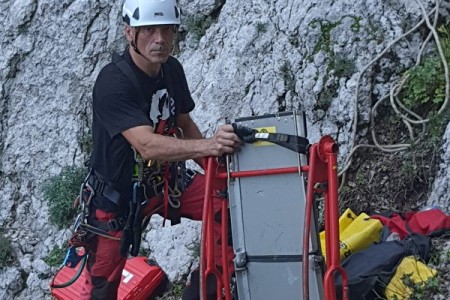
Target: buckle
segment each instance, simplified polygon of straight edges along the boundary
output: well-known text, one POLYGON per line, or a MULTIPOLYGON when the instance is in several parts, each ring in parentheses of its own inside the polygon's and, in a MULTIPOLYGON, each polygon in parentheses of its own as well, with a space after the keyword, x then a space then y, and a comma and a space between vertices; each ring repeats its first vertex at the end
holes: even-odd
POLYGON ((121 217, 119 218, 115 218, 109 221, 108 222, 108 226, 110 231, 118 231, 122 229, 124 227, 125 223, 123 218, 121 217))
POLYGON ((101 180, 94 174, 92 174, 88 181, 95 193, 100 194, 100 195, 104 193, 103 192, 105 186, 105 182, 101 180))
POLYGON ((195 171, 191 169, 186 169, 185 173, 189 180, 191 180, 196 176, 198 172, 195 171))

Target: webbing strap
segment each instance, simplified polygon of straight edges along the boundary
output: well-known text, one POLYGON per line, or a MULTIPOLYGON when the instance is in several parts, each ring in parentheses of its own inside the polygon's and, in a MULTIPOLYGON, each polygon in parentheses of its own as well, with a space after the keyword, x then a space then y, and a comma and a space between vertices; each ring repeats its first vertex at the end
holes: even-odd
POLYGON ((139 104, 145 111, 146 105, 146 97, 137 77, 131 66, 118 54, 117 53, 113 53, 112 61, 122 72, 130 81, 133 86, 134 89, 138 95, 139 104))
POLYGON ((168 214, 169 194, 169 164, 167 161, 165 167, 165 171, 164 178, 165 176, 164 195, 164 213, 163 226, 164 228, 165 224, 168 214))
POLYGON ((80 228, 87 231, 97 235, 100 236, 110 239, 115 240, 120 240, 120 238, 115 238, 117 237, 112 236, 105 231, 91 225, 82 223, 81 225, 80 223, 80 228))
POLYGON ((94 170, 90 175, 88 179, 88 183, 93 190, 94 190, 95 194, 100 195, 104 197, 115 204, 119 206, 121 196, 119 192, 115 190, 112 183, 101 179, 95 174, 94 170))
POLYGON ((109 231, 118 231, 123 229, 127 220, 123 217, 117 217, 107 221, 100 221, 95 219, 91 219, 89 220, 89 224, 101 230, 106 232, 109 231))

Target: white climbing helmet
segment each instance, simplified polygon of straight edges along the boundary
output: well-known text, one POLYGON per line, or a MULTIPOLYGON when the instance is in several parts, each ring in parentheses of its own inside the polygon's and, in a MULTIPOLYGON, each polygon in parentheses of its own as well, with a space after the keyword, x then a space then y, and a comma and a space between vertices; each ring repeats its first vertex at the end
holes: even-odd
POLYGON ((180 17, 180 9, 178 8, 176 0, 125 0, 122 14, 123 20, 129 25, 133 27, 153 25, 168 25, 172 24, 177 25, 181 24, 180 17))

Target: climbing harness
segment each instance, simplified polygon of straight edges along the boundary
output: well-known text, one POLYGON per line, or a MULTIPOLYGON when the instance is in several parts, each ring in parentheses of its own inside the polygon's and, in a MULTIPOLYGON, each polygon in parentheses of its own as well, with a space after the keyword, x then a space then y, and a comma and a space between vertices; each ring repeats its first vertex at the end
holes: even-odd
MULTIPOLYGON (((157 209, 163 208, 163 226, 165 226, 166 219, 170 219, 172 226, 181 222, 180 209, 181 205, 180 198, 182 194, 197 173, 187 169, 184 161, 178 161, 174 162, 150 160, 145 162, 137 151, 133 148, 135 164, 132 179, 133 185, 133 195, 129 205, 121 243, 121 252, 123 256, 129 253, 134 256, 138 254, 141 241, 142 232, 148 224, 150 217, 145 215, 144 211, 151 199, 163 203, 157 209)), ((183 138, 183 133, 181 129, 175 126, 175 122, 170 119, 161 121, 156 125, 155 133, 178 138, 183 138)))
POLYGON ((91 170, 80 187, 80 191, 79 195, 74 202, 74 206, 78 208, 79 212, 72 228, 72 235, 68 243, 69 247, 62 264, 60 268, 50 284, 51 288, 64 288, 74 283, 80 276, 88 258, 88 251, 89 247, 88 240, 95 234, 112 239, 116 239, 108 234, 105 230, 93 226, 88 223, 89 213, 89 207, 95 194, 95 191, 89 183, 89 180, 93 171, 91 170), (61 284, 55 284, 54 280, 63 267, 76 268, 81 261, 81 264, 77 272, 71 280, 61 284))
POLYGON ((74 202, 74 207, 78 208, 79 212, 72 227, 72 235, 68 242, 69 248, 62 264, 57 273, 65 266, 71 268, 76 268, 81 261, 79 269, 73 278, 67 282, 62 284, 56 284, 52 281, 51 288, 64 288, 70 285, 77 280, 85 266, 88 257, 89 241, 94 235, 96 235, 115 240, 120 240, 120 238, 113 237, 107 232, 121 230, 124 226, 123 218, 118 217, 106 222, 98 221, 92 216, 90 208, 92 200, 95 195, 100 195, 115 203, 119 203, 120 195, 117 191, 115 191, 110 183, 103 181, 96 175, 94 170, 91 169, 80 187, 79 195, 74 202))

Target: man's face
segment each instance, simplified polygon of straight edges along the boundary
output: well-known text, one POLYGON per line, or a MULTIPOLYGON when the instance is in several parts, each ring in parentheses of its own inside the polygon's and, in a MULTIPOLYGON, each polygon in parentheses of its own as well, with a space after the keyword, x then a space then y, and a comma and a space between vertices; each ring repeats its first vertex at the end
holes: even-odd
POLYGON ((134 28, 127 26, 126 31, 126 35, 129 42, 135 39, 136 35, 138 31, 136 43, 139 50, 145 58, 152 63, 157 64, 166 62, 171 52, 175 34, 175 25, 155 25, 153 26, 145 26, 134 28))

